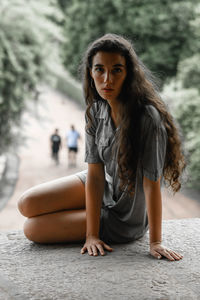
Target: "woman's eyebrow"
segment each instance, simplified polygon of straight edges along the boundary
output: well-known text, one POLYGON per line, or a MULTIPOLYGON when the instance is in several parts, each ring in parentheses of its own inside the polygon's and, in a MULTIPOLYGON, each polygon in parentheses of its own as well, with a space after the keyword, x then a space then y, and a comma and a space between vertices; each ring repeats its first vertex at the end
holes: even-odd
MULTIPOLYGON (((118 64, 114 64, 113 67, 124 67, 126 66, 120 63, 116 63, 118 64)), ((101 67, 105 65, 101 64, 96 64, 93 66, 97 67, 101 67)))
POLYGON ((120 63, 119 63, 112 66, 117 67, 124 67, 126 66, 120 63))

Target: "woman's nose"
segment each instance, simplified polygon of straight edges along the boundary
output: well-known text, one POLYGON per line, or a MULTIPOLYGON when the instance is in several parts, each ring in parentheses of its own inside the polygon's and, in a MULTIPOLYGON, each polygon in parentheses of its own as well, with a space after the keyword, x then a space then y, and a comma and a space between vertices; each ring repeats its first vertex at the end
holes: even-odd
POLYGON ((106 82, 107 83, 112 82, 112 75, 108 70, 106 73, 105 71, 104 78, 104 82, 106 82))

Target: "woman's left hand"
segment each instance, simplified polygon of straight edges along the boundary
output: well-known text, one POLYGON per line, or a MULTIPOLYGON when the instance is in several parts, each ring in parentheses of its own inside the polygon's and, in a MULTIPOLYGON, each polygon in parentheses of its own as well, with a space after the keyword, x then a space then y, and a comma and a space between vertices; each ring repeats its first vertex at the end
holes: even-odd
POLYGON ((165 257, 171 261, 179 260, 183 258, 184 257, 180 254, 164 246, 159 242, 155 242, 150 244, 150 254, 156 258, 161 259, 159 258, 165 257))

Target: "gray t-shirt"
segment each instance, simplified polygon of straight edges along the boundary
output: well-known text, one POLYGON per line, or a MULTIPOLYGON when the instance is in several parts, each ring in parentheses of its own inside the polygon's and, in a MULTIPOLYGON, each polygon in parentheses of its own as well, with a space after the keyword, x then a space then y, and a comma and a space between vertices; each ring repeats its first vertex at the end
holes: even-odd
MULTIPOLYGON (((105 167, 105 187, 101 210, 100 231, 100 237, 104 242, 111 243, 123 243, 135 240, 143 236, 148 227, 148 223, 143 186, 143 175, 153 181, 157 181, 162 174, 165 158, 167 138, 167 134, 158 112, 154 107, 150 105, 146 106, 145 112, 142 118, 142 133, 145 143, 140 165, 137 172, 135 190, 134 196, 129 196, 126 192, 119 189, 119 178, 117 172, 117 163, 115 155, 113 155, 112 148, 115 139, 115 135, 119 128, 116 129, 110 115, 110 107, 106 101, 98 101, 93 104, 90 111, 93 120, 93 124, 89 131, 89 135, 86 131, 85 161, 89 163, 103 163, 105 167)), ((87 169, 77 174, 84 184, 85 183, 87 174, 87 169)))

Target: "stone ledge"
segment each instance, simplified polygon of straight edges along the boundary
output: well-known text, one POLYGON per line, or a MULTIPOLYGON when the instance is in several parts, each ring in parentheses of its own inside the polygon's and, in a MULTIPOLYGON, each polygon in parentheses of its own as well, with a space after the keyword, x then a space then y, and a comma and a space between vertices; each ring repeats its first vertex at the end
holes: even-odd
POLYGON ((4 294, 0 299, 30 299, 34 300, 38 299, 42 300, 73 299, 83 300, 90 299, 114 299, 119 300, 136 299, 160 299, 164 300, 169 299, 200 299, 200 218, 195 219, 188 219, 163 221, 163 236, 164 244, 182 253, 184 257, 181 261, 171 262, 165 259, 157 260, 150 256, 148 250, 148 233, 141 239, 133 243, 117 245, 112 245, 114 249, 113 253, 109 253, 105 256, 91 257, 87 254, 81 255, 80 251, 82 244, 69 244, 41 245, 30 242, 24 237, 22 231, 5 232, 0 234, 0 289, 4 294))

